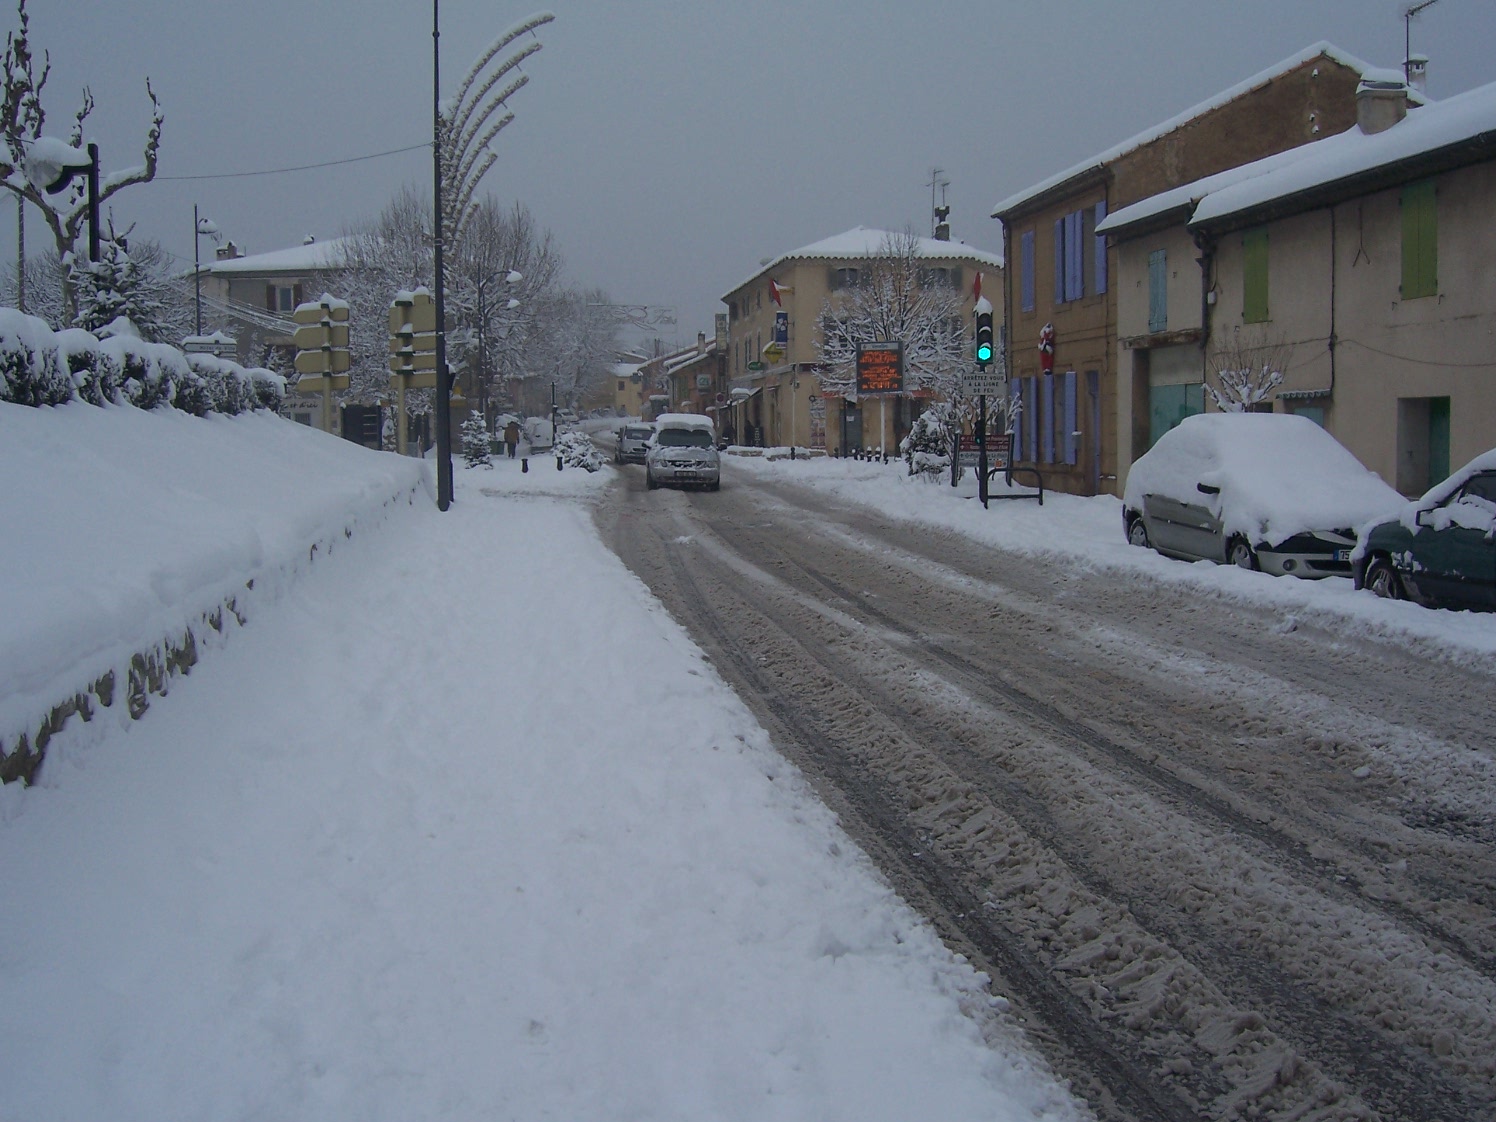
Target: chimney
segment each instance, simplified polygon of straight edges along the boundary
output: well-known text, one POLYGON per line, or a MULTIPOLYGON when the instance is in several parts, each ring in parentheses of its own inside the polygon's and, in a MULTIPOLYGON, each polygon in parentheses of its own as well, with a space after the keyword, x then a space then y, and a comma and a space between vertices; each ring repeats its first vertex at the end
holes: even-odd
POLYGON ((698 354, 704 354, 706 350, 706 337, 704 331, 699 331, 697 339, 697 348, 698 354))
POLYGON ((1357 125, 1363 133, 1369 135, 1379 133, 1395 125, 1406 116, 1408 102, 1407 95, 1408 89, 1405 76, 1400 71, 1383 69, 1369 70, 1363 73, 1356 91, 1357 125))
POLYGON ((219 260, 231 260, 243 256, 243 252, 233 241, 228 241, 224 246, 216 248, 216 258, 219 260))
POLYGON ((950 226, 948 219, 951 207, 947 206, 938 206, 934 210, 936 221, 933 234, 934 240, 948 242, 950 238, 950 226))
POLYGON ((1406 80, 1410 89, 1421 96, 1426 95, 1426 81, 1428 62, 1428 56, 1420 54, 1409 54, 1404 66, 1406 80))

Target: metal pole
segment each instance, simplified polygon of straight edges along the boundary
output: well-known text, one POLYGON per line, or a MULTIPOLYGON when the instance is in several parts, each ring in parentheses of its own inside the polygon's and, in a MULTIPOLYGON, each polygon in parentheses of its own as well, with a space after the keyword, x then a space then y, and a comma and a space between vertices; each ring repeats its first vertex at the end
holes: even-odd
POLYGON ((99 151, 96 143, 89 143, 86 150, 91 160, 88 173, 89 256, 91 263, 99 262, 100 244, 99 217, 99 151))
POLYGON ((981 393, 978 397, 979 405, 979 416, 977 436, 978 446, 979 496, 985 509, 988 505, 988 492, 987 425, 986 395, 981 393))
POLYGON ((434 176, 434 298, 436 325, 435 341, 436 385, 436 432, 438 509, 445 512, 451 504, 453 487, 450 419, 451 379, 447 366, 444 325, 444 292, 442 168, 441 157, 442 131, 439 66, 439 0, 433 0, 433 154, 434 176))
POLYGON ((24 196, 17 194, 18 217, 17 236, 17 309, 22 313, 26 313, 25 280, 25 214, 24 210, 25 200, 24 196))
POLYGON ((200 266, 200 221, 198 204, 194 204, 194 259, 195 299, 195 335, 200 337, 202 333, 201 311, 200 266))

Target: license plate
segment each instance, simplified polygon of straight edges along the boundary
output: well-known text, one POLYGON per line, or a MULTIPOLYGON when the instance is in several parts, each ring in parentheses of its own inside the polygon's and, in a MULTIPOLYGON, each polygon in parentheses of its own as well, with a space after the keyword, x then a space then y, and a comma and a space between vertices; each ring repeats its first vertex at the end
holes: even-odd
POLYGON ((1339 549, 1334 552, 1334 560, 1337 562, 1349 562, 1351 558, 1352 549, 1339 549))

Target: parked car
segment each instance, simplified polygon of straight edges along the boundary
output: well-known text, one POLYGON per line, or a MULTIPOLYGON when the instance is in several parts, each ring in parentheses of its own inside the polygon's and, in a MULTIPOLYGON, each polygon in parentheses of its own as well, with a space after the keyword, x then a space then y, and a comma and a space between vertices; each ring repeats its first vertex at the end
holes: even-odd
POLYGON ((1479 456, 1414 502, 1408 503, 1397 517, 1387 519, 1366 529, 1354 556, 1354 584, 1387 598, 1410 599, 1427 606, 1496 610, 1496 452, 1495 448, 1479 456))
POLYGON ((1320 427, 1305 417, 1276 413, 1215 413, 1190 416, 1164 435, 1131 467, 1124 492, 1123 521, 1128 541, 1175 558, 1233 564, 1274 574, 1311 578, 1351 574, 1351 557, 1356 544, 1354 528, 1393 513, 1405 500, 1320 427))
POLYGON ((624 424, 616 432, 615 463, 644 463, 649 442, 655 431, 654 425, 647 422, 624 424))
POLYGON ((523 429, 524 439, 532 451, 541 451, 549 449, 554 446, 555 435, 551 421, 544 417, 529 417, 524 421, 523 429))
POLYGON ((714 425, 709 418, 692 414, 665 413, 655 419, 655 431, 648 445, 645 462, 647 487, 651 490, 662 485, 695 486, 715 491, 720 488, 720 455, 717 449, 714 425))

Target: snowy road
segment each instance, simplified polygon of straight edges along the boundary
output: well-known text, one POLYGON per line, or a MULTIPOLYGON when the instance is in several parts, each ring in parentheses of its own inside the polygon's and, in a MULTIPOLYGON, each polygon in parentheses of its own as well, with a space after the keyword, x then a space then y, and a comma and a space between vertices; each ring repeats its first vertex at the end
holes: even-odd
POLYGON ((606 539, 683 623, 905 897, 929 916, 953 948, 971 955, 1026 1018, 1054 1066, 1107 1119, 1472 1119, 1496 1111, 1496 838, 1489 668, 1435 664, 1395 643, 1348 637, 1270 606, 1254 607, 1133 573, 1086 565, 1068 571, 763 478, 708 495, 645 491, 641 471, 629 471, 597 516, 606 539))

